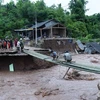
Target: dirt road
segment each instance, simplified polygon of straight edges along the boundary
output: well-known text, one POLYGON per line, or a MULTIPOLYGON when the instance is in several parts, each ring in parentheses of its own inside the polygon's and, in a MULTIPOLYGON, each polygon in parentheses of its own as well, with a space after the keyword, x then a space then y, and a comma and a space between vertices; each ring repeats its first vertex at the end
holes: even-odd
MULTIPOLYGON (((100 75, 91 73, 84 72, 80 72, 83 77, 84 75, 83 79, 77 80, 73 79, 69 80, 66 80, 62 78, 65 73, 67 69, 68 68, 58 65, 47 69, 43 69, 28 71, 22 71, 12 72, 4 71, 0 71, 0 100, 96 100, 98 90, 97 85, 100 80, 100 75)), ((74 57, 73 55, 73 60, 82 64, 84 64, 96 66, 100 66, 100 55, 75 55, 74 57)))

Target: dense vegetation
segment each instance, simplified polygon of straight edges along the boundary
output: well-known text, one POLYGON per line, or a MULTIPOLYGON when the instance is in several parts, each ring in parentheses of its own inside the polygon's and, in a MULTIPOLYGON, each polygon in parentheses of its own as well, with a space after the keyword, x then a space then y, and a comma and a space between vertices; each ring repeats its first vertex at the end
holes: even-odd
POLYGON ((40 0, 36 2, 32 2, 28 0, 18 0, 16 4, 15 5, 13 1, 4 5, 2 4, 2 0, 0 0, 0 38, 4 38, 8 36, 11 37, 12 37, 12 32, 13 34, 14 29, 18 29, 23 27, 23 26, 27 27, 32 24, 35 23, 35 19, 37 16, 37 20, 38 22, 50 19, 55 19, 64 24, 67 28, 68 32, 68 36, 70 37, 84 39, 99 39, 100 37, 100 13, 89 16, 85 15, 86 10, 87 12, 86 5, 88 2, 85 0, 70 0, 69 5, 69 9, 64 10, 60 3, 58 6, 53 5, 50 7, 46 6, 46 5, 43 0, 40 0))

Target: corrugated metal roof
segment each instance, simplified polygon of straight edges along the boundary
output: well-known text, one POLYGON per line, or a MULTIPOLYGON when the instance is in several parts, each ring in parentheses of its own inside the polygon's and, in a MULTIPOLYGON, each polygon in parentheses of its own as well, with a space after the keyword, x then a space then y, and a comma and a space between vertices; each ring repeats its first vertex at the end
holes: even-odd
POLYGON ((17 29, 13 31, 21 31, 19 32, 23 31, 26 31, 33 30, 33 28, 29 28, 25 29, 17 29))
POLYGON ((76 42, 78 46, 81 50, 84 50, 85 48, 85 44, 84 46, 80 40, 77 40, 76 42))
POLYGON ((97 52, 100 53, 100 45, 95 42, 91 42, 86 44, 87 48, 90 48, 92 51, 93 49, 97 52))
POLYGON ((49 28, 58 24, 60 24, 52 21, 50 22, 45 24, 45 27, 43 29, 49 28))
MULTIPOLYGON (((47 27, 54 25, 54 23, 57 23, 57 21, 52 20, 48 20, 43 22, 37 23, 37 27, 38 28, 43 26, 46 27, 49 26, 47 27)), ((36 25, 34 25, 30 28, 35 28, 36 26, 36 25)))
MULTIPOLYGON (((37 28, 41 28, 45 29, 49 28, 58 24, 61 24, 59 22, 53 19, 45 21, 38 23, 37 24, 37 28)), ((36 28, 36 25, 31 26, 30 28, 24 29, 17 29, 14 31, 25 31, 32 30, 36 28)), ((62 26, 63 26, 63 25, 62 24, 62 26)))

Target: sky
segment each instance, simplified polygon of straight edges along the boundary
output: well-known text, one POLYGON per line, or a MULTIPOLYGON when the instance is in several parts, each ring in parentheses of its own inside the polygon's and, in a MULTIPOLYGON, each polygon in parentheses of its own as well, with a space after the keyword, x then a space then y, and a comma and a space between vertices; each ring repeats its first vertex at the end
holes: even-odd
MULTIPOLYGON (((100 0, 87 0, 88 2, 87 6, 86 4, 86 9, 90 9, 86 12, 86 15, 92 15, 96 13, 100 13, 100 7, 99 9, 100 5, 100 0)), ((44 0, 44 1, 48 7, 49 6, 50 6, 54 4, 57 5, 61 3, 62 7, 67 10, 68 8, 68 4, 70 0, 44 0)), ((8 3, 12 0, 2 0, 4 1, 4 4, 8 3)), ((31 0, 32 2, 36 2, 38 0, 31 0)), ((14 0, 12 1, 16 2, 16 0, 14 0)))

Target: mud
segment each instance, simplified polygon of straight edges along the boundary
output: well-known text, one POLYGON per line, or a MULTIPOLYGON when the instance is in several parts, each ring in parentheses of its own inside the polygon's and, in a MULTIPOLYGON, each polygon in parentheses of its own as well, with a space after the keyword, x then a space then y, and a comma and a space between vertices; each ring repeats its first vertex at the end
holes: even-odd
MULTIPOLYGON (((100 79, 100 75, 98 74, 90 73, 82 71, 80 72, 81 76, 82 79, 78 80, 79 79, 73 79, 67 80, 63 79, 63 77, 67 69, 67 67, 59 66, 61 65, 57 65, 50 68, 28 71, 17 71, 13 72, 5 71, 0 71, 0 100, 97 100, 97 95, 98 91, 97 84, 99 83, 100 79), (92 78, 92 80, 88 80, 88 78, 92 78)), ((73 61, 77 62, 77 63, 89 65, 94 66, 100 66, 100 55, 84 55, 80 54, 82 55, 74 55, 73 57, 73 61), (98 61, 97 63, 91 62, 91 60, 95 60, 98 61)))
POLYGON ((28 56, 22 56, 24 55, 20 56, 19 55, 17 56, 0 56, 0 62, 1 60, 0 65, 0 71, 4 70, 9 71, 9 65, 12 64, 13 64, 14 68, 15 71, 22 70, 22 71, 25 70, 31 70, 36 69, 47 68, 52 66, 55 64, 48 62, 44 61, 31 56, 26 55, 28 56))

